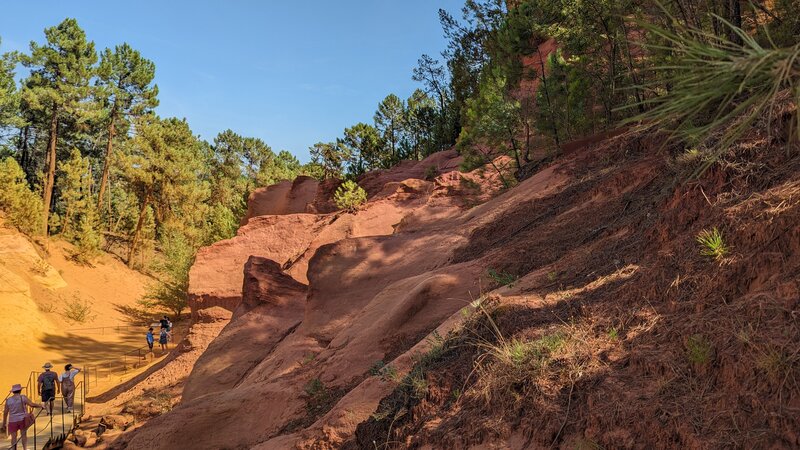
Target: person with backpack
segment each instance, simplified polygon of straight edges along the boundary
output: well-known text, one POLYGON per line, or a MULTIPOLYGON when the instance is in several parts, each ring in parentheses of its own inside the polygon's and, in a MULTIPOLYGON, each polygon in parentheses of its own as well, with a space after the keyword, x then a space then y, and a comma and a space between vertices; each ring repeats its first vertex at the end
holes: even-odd
POLYGON ((43 404, 49 405, 45 412, 47 414, 52 414, 54 401, 57 392, 60 387, 57 374, 50 370, 53 366, 50 362, 46 362, 43 367, 46 370, 40 374, 38 378, 38 391, 41 396, 43 404))
POLYGON ((72 412, 73 408, 75 389, 74 377, 81 371, 81 369, 73 366, 72 364, 67 364, 65 367, 65 371, 59 376, 59 380, 63 397, 66 405, 66 412, 72 412))
POLYGON ((161 320, 160 318, 160 327, 163 331, 165 328, 168 332, 169 330, 169 328, 170 322, 167 316, 165 314, 161 320))
POLYGON ((154 331, 153 327, 150 327, 146 335, 146 341, 149 348, 150 353, 154 352, 153 351, 154 339, 153 331, 154 331))
POLYGON ((14 384, 11 389, 11 395, 5 401, 3 415, 2 430, 6 432, 11 438, 11 449, 17 449, 17 444, 18 440, 17 433, 21 434, 22 449, 27 450, 27 430, 35 419, 27 410, 27 406, 38 408, 44 408, 44 405, 32 402, 27 396, 21 394, 23 387, 19 384, 14 384))
POLYGON ((170 336, 170 334, 167 330, 166 328, 162 328, 160 334, 159 341, 162 351, 166 352, 167 348, 167 344, 169 340, 170 336))

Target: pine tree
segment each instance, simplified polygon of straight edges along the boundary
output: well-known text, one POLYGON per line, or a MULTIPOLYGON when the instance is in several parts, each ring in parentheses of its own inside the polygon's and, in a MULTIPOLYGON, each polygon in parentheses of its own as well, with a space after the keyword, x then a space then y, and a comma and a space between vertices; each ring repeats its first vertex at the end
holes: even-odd
POLYGON ((322 178, 325 179, 329 178, 340 177, 344 169, 344 164, 348 156, 342 149, 343 146, 339 145, 335 142, 330 142, 326 143, 318 142, 309 148, 309 152, 313 164, 318 164, 322 170, 322 178))
MULTIPOLYGON (((344 130, 344 137, 337 146, 346 157, 348 164, 348 171, 351 175, 356 176, 360 175, 367 171, 382 167, 387 161, 389 157, 382 152, 383 142, 377 129, 370 125, 363 123, 359 123, 344 130)), ((388 165, 392 165, 390 161, 388 165)))
POLYGON ((386 98, 379 103, 378 108, 374 116, 375 127, 381 135, 383 141, 388 147, 387 149, 391 159, 390 165, 398 160, 397 153, 397 149, 403 129, 405 110, 405 106, 402 100, 394 94, 389 94, 386 98))
MULTIPOLYGON (((198 182, 204 161, 197 142, 185 120, 171 119, 161 119, 153 115, 147 115, 135 120, 136 135, 127 155, 121 157, 123 176, 139 198, 139 211, 138 220, 131 239, 127 264, 132 265, 142 229, 146 218, 146 210, 153 205, 156 215, 156 219, 165 222, 173 210, 187 204, 195 211, 199 211, 201 205, 193 202, 197 199, 187 196, 198 182)), ((181 220, 190 225, 194 225, 195 219, 181 216, 181 220)), ((185 207, 181 212, 188 212, 185 207)))
POLYGON ((140 53, 125 43, 115 47, 114 52, 107 48, 102 52, 97 72, 98 78, 97 85, 100 89, 99 95, 104 104, 107 115, 107 141, 97 201, 98 209, 100 209, 105 195, 112 158, 113 143, 116 132, 116 125, 120 119, 142 115, 158 105, 157 95, 158 91, 157 85, 151 85, 155 74, 155 66, 153 62, 142 57, 140 53))
POLYGON ((40 230, 41 216, 41 198, 30 190, 25 179, 25 175, 17 162, 11 156, 0 161, 0 205, 0 209, 5 213, 10 224, 26 234, 31 235, 37 234, 40 230))
POLYGON ((85 33, 80 27, 75 19, 67 18, 57 26, 45 29, 46 44, 40 45, 34 42, 30 44, 31 54, 22 58, 23 64, 31 69, 31 74, 24 83, 23 100, 32 110, 46 113, 49 117, 47 156, 47 168, 43 194, 43 233, 47 235, 49 217, 54 188, 57 160, 57 144, 60 118, 65 115, 77 115, 82 107, 81 102, 90 95, 89 80, 93 73, 93 65, 98 61, 93 42, 87 41, 85 33))
POLYGON ((19 115, 19 95, 14 78, 15 73, 16 57, 13 53, 0 54, 0 128, 18 126, 22 125, 19 115))
POLYGON ((73 239, 73 224, 79 223, 82 213, 86 209, 83 203, 89 203, 91 180, 89 173, 89 159, 81 157, 80 150, 72 149, 69 159, 63 162, 59 167, 58 182, 60 193, 60 200, 64 211, 61 223, 60 233, 68 239, 73 239))

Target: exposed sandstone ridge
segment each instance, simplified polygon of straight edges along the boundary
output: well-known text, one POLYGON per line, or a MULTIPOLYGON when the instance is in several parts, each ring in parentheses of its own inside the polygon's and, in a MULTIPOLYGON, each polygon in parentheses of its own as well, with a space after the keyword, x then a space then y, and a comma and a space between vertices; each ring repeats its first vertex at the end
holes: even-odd
POLYGON ((463 236, 450 220, 460 221, 465 197, 491 196, 502 185, 491 171, 463 175, 473 181, 467 192, 460 188, 461 177, 445 177, 457 168, 460 159, 453 151, 436 154, 418 163, 404 163, 398 170, 368 173, 364 183, 370 192, 370 202, 356 213, 266 215, 251 217, 234 238, 200 250, 190 275, 190 299, 194 316, 209 306, 222 306, 235 312, 231 321, 199 359, 186 383, 182 404, 172 412, 152 422, 131 437, 130 448, 173 448, 179 442, 162 436, 166 433, 173 436, 204 435, 210 429, 230 428, 231 432, 208 437, 204 447, 249 446, 268 440, 283 430, 295 431, 312 424, 320 413, 308 409, 304 387, 313 380, 322 383, 331 403, 351 388, 368 383, 354 392, 367 389, 370 398, 360 406, 360 419, 391 387, 364 377, 376 360, 399 357, 410 365, 406 351, 479 292, 482 267, 474 263, 449 266, 453 248, 463 243, 463 236), (425 180, 432 166, 443 175, 434 180, 425 180))
MULTIPOLYGON (((768 169, 769 177, 755 181, 748 164, 723 164, 708 172, 696 185, 677 185, 674 179, 690 169, 673 152, 647 137, 628 134, 566 144, 564 153, 513 188, 503 191, 491 169, 465 174, 446 170, 430 180, 431 161, 441 157, 440 168, 457 161, 451 152, 360 179, 370 193, 370 201, 356 214, 297 214, 253 217, 236 238, 210 246, 197 261, 205 272, 229 283, 233 319, 195 364, 180 405, 126 438, 130 448, 173 449, 191 435, 199 448, 305 449, 398 447, 423 448, 658 448, 716 448, 727 442, 746 442, 757 448, 799 447, 797 415, 785 413, 800 408, 795 379, 800 378, 797 360, 800 250, 800 159, 764 132, 729 157, 768 169), (495 391, 475 389, 490 372, 476 370, 476 361, 493 361, 473 337, 441 359, 419 380, 423 393, 411 397, 404 377, 439 337, 460 328, 472 300, 489 295, 502 307, 495 317, 505 337, 533 343, 546 336, 562 336, 570 353, 554 352, 521 383, 495 391), (698 232, 718 226, 734 250, 719 262, 701 254, 696 239, 698 232), (763 355, 778 354, 779 368, 766 364, 763 355), (392 369, 375 377, 377 366, 392 369)), ((211 294, 223 291, 209 283, 203 289, 211 294)))
POLYGON ((312 212, 321 212, 314 207, 320 184, 316 179, 306 176, 300 176, 292 181, 285 181, 266 187, 258 188, 251 193, 248 199, 248 207, 246 215, 242 220, 241 225, 246 225, 252 217, 270 215, 282 215, 312 212))

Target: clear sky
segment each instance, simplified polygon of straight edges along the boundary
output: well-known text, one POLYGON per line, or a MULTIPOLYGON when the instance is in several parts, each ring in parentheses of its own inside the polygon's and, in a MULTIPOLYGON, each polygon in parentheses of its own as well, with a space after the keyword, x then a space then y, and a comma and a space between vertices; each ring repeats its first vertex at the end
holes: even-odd
POLYGON ((156 81, 160 89, 158 115, 185 117, 196 134, 209 141, 219 132, 229 128, 240 134, 261 138, 275 150, 289 150, 305 162, 309 159, 307 148, 315 142, 334 140, 346 127, 361 121, 370 122, 378 102, 390 92, 405 98, 418 86, 410 77, 421 53, 436 55, 445 47, 437 12, 440 7, 457 14, 464 0, 342 0, 270 1, 218 0, 142 1, 132 2, 41 0, 5 2, 0 20, 0 51, 27 50, 29 41, 44 41, 43 28, 57 24, 66 17, 75 17, 99 50, 126 41, 156 63, 156 81))

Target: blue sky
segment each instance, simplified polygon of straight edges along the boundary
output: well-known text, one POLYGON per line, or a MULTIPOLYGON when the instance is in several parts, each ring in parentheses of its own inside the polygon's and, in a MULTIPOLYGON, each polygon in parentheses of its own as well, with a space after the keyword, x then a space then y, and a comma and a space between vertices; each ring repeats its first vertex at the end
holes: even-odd
POLYGON ((44 41, 43 29, 74 16, 100 50, 126 41, 155 63, 161 103, 156 111, 162 116, 186 117, 195 133, 210 141, 219 132, 229 128, 242 135, 260 137, 276 151, 286 148, 305 162, 308 158, 307 147, 318 141, 329 141, 341 135, 343 129, 360 121, 370 122, 378 102, 391 91, 405 99, 418 86, 411 78, 413 68, 422 52, 437 55, 445 47, 437 12, 440 7, 457 14, 464 0, 368 0, 244 1, 149 1, 129 2, 48 0, 35 2, 35 13, 30 2, 17 1, 5 3, 0 21, 0 51, 27 50, 30 40, 44 41))

